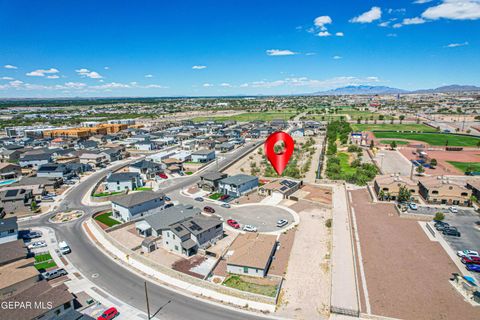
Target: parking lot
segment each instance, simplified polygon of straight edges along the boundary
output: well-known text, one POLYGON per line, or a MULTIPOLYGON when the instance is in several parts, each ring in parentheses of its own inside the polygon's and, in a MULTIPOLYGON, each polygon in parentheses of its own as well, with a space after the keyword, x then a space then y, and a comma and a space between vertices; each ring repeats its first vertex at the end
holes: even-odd
POLYGON ((419 215, 434 216, 436 212, 440 212, 444 213, 446 217, 450 217, 450 216, 454 217, 469 216, 478 216, 474 211, 472 208, 460 207, 456 206, 455 209, 456 208, 458 212, 456 213, 452 213, 449 209, 449 207, 425 206, 421 205, 417 205, 417 210, 412 210, 411 208, 407 207, 407 212, 410 213, 419 215))
POLYGON ((374 159, 384 174, 388 174, 399 173, 403 176, 409 176, 411 169, 411 164, 399 151, 393 150, 381 150, 375 155, 374 159))
MULTIPOLYGON (((446 216, 445 221, 451 225, 451 226, 456 226, 462 237, 444 236, 444 237, 447 242, 452 248, 455 251, 459 251, 467 249, 471 250, 480 251, 480 229, 476 224, 480 219, 478 215, 473 213, 469 215, 463 215, 459 216, 455 215, 450 215, 446 216)), ((479 284, 480 282, 480 273, 476 273, 475 276, 479 284)))
MULTIPOLYGON (((352 199, 352 206, 355 213, 361 249, 362 260, 358 263, 363 265, 368 293, 368 299, 373 314, 377 315, 403 319, 480 319, 480 309, 475 308, 465 301, 449 282, 452 273, 460 271, 438 242, 430 241, 416 220, 399 217, 393 204, 379 203, 372 203, 368 192, 364 190, 351 191, 352 199)), ((365 291, 360 289, 362 300, 362 311, 365 311, 365 291)), ((462 217, 473 217, 471 216, 459 216, 458 220, 462 217)))

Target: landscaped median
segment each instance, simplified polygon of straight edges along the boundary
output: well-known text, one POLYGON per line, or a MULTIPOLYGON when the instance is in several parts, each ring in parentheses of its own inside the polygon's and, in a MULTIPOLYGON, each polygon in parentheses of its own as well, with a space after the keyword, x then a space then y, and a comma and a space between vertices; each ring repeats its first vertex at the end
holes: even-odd
POLYGON ((161 284, 176 288, 185 294, 197 297, 206 297, 216 301, 237 306, 241 308, 258 310, 265 312, 274 312, 276 307, 276 297, 258 294, 239 290, 223 285, 217 284, 197 278, 193 277, 189 275, 155 263, 143 256, 125 247, 106 232, 91 219, 89 219, 83 225, 84 230, 94 243, 103 251, 115 261, 131 267, 133 272, 139 272, 155 279, 161 284))

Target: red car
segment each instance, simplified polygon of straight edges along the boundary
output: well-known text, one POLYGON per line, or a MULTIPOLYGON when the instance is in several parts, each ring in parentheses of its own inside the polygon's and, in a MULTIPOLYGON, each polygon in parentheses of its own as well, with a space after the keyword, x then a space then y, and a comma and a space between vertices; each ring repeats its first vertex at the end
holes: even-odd
POLYGON ((222 195, 220 198, 221 201, 223 201, 229 198, 229 195, 222 195))
POLYGON ((109 320, 113 319, 119 315, 120 314, 116 308, 115 307, 111 307, 102 313, 103 314, 96 319, 99 320, 109 320))
POLYGON ((215 213, 215 211, 212 207, 206 206, 205 205, 204 210, 205 212, 210 213, 215 213))
POLYGON ((480 257, 472 256, 466 256, 461 259, 461 261, 462 263, 467 264, 476 264, 480 265, 480 257))
POLYGON ((239 223, 236 220, 230 219, 228 221, 227 219, 227 224, 232 227, 236 229, 239 229, 240 227, 239 223))
POLYGON ((157 175, 159 176, 159 177, 163 179, 168 179, 168 177, 165 173, 161 173, 157 175))

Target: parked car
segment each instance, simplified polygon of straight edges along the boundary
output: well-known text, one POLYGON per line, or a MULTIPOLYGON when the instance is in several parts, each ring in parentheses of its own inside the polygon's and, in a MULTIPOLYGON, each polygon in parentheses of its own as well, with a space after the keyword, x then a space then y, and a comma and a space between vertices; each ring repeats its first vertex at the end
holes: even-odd
POLYGON ((218 199, 222 201, 228 200, 227 199, 231 196, 228 195, 223 195, 218 199))
POLYGON ((221 205, 221 207, 226 208, 231 208, 230 204, 226 203, 225 203, 221 205))
POLYGON ((68 274, 66 270, 62 268, 44 272, 41 274, 44 279, 47 280, 51 280, 59 277, 68 274))
POLYGON ((195 198, 194 199, 194 200, 199 202, 203 202, 205 200, 201 197, 197 197, 195 198))
POLYGON ((410 203, 408 204, 410 205, 408 205, 411 210, 417 210, 418 208, 417 204, 412 202, 410 203))
POLYGON ((281 219, 277 221, 277 227, 282 227, 288 224, 288 220, 285 219, 281 219))
POLYGON ((236 220, 232 219, 228 219, 227 222, 228 225, 236 229, 239 229, 240 227, 239 223, 236 220))
POLYGON ((165 196, 164 199, 166 201, 171 201, 171 198, 167 196, 165 196))
POLYGON ((471 250, 465 250, 461 251, 457 251, 457 255, 460 257, 480 257, 479 253, 477 251, 471 250))
POLYGON ((48 246, 47 245, 45 241, 38 241, 34 242, 29 245, 28 244, 28 249, 34 249, 44 247, 48 246))
POLYGON ((453 213, 458 213, 458 211, 457 207, 453 206, 451 206, 450 208, 449 206, 449 211, 453 213))
POLYGON ((442 233, 445 235, 454 236, 460 237, 461 235, 459 231, 455 228, 454 227, 451 227, 444 229, 442 233))
POLYGON ((169 203, 165 205, 164 208, 166 209, 174 206, 174 204, 173 203, 169 203))
POLYGON ((257 228, 251 225, 245 225, 243 229, 244 231, 251 232, 257 232, 257 228))
POLYGON ((467 264, 466 267, 467 270, 476 272, 480 272, 480 265, 476 264, 467 264))
POLYGON ((435 226, 436 230, 439 231, 443 231, 443 230, 448 228, 451 226, 447 223, 443 223, 443 222, 441 223, 436 223, 435 226))
POLYGON ((168 176, 164 173, 159 173, 158 176, 163 179, 168 179, 168 176))
POLYGON ((58 247, 59 245, 59 250, 62 254, 66 255, 65 254, 71 253, 71 249, 66 241, 60 241, 58 247))
POLYGON ((467 264, 480 264, 480 257, 475 257, 471 256, 473 257, 463 257, 461 260, 462 263, 467 264))
POLYGON ((208 206, 206 206, 202 209, 206 212, 209 213, 215 213, 215 211, 212 207, 208 206))
POLYGON ((22 237, 24 240, 28 240, 42 237, 42 233, 39 231, 30 231, 22 236, 22 237))
POLYGON ((121 315, 115 307, 111 307, 103 312, 102 315, 97 318, 97 320, 109 320, 113 319, 119 315, 121 315))

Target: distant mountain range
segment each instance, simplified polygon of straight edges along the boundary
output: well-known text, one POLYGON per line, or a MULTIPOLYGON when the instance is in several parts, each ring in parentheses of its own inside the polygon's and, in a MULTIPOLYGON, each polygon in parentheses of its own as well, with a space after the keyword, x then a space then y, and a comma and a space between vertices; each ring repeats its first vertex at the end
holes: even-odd
POLYGON ((316 96, 329 95, 373 95, 380 94, 378 95, 387 94, 418 94, 441 93, 470 92, 480 91, 480 87, 475 86, 471 85, 452 85, 444 86, 433 89, 426 89, 411 91, 395 88, 384 86, 375 86, 360 85, 356 86, 348 86, 325 91, 316 92, 311 94, 316 96))

